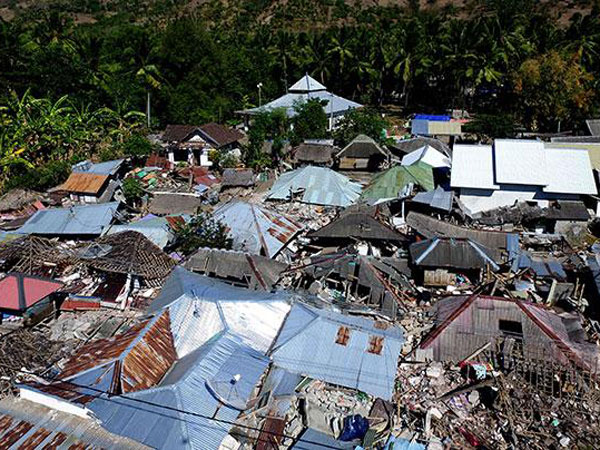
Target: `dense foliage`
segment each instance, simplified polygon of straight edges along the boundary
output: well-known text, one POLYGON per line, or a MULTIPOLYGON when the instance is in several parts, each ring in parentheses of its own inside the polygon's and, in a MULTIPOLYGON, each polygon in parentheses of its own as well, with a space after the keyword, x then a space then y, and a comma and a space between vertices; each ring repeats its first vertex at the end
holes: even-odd
POLYGON ((232 245, 232 240, 228 238, 227 227, 221 222, 215 219, 210 213, 204 212, 195 216, 186 224, 180 227, 176 232, 176 243, 177 247, 184 255, 188 255, 200 248, 210 248, 231 249, 232 245))
MULTIPOLYGON (((146 123, 142 113, 129 114, 131 110, 149 113, 151 129, 174 123, 228 122, 239 119, 234 112, 282 95, 290 84, 308 72, 335 93, 377 108, 392 109, 404 117, 413 112, 442 113, 451 108, 466 108, 471 112, 513 118, 520 127, 545 131, 581 129, 583 118, 598 114, 600 78, 600 8, 596 0, 572 0, 573 10, 581 10, 568 18, 559 14, 557 3, 528 0, 469 0, 462 6, 437 7, 435 2, 396 2, 405 6, 366 6, 378 3, 335 0, 242 1, 238 2, 167 0, 132 1, 112 0, 104 2, 48 0, 35 7, 20 8, 17 0, 8 8, 15 15, 9 21, 0 20, 0 102, 2 106, 1 169, 18 164, 20 173, 47 160, 61 161, 103 151, 106 158, 124 150, 107 145, 125 141, 130 129, 146 123)), ((280 136, 262 127, 251 145, 250 159, 256 167, 266 164, 256 145, 260 134, 275 135, 275 147, 281 146, 280 136)))

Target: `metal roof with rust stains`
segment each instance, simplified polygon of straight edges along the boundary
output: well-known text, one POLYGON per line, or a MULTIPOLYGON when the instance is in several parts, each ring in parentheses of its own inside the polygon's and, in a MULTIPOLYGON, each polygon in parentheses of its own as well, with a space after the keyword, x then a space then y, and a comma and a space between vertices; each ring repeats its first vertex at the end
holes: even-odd
POLYGON ((233 201, 222 206, 214 211, 214 218, 222 222, 228 229, 229 236, 233 241, 234 250, 267 256, 271 258, 275 256, 303 229, 302 225, 283 215, 258 205, 239 201, 233 201))
POLYGON ((61 185, 60 189, 68 192, 98 195, 107 182, 110 175, 84 172, 73 172, 65 182, 61 185))

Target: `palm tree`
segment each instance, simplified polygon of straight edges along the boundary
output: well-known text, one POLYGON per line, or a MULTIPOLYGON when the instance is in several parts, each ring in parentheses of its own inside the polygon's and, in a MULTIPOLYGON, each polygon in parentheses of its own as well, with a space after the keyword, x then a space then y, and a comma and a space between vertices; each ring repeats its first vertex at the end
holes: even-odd
POLYGON ((136 72, 136 76, 142 83, 146 89, 147 97, 146 107, 147 127, 151 128, 151 113, 150 109, 151 101, 151 91, 154 90, 159 91, 162 86, 161 79, 162 77, 157 67, 152 64, 144 65, 136 72))

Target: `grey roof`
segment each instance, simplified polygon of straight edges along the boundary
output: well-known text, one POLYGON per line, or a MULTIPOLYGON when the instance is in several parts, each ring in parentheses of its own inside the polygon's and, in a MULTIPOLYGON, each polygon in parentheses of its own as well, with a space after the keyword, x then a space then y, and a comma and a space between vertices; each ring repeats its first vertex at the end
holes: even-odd
POLYGON ((90 173, 104 175, 114 175, 120 168, 124 161, 124 159, 119 159, 98 163, 92 163, 89 161, 84 161, 73 166, 72 171, 77 172, 90 173))
POLYGON ((240 201, 233 201, 216 209, 213 214, 214 218, 227 226, 229 236, 233 241, 233 249, 259 255, 263 255, 271 258, 275 256, 304 228, 299 224, 285 216, 262 206, 240 201))
POLYGON ((571 143, 600 143, 600 136, 562 136, 558 137, 552 137, 550 142, 571 143))
POLYGON ((388 400, 392 398, 397 369, 397 363, 404 340, 401 329, 386 323, 379 324, 372 320, 346 315, 331 311, 319 309, 303 304, 297 303, 292 308, 270 353, 274 364, 291 372, 305 375, 315 379, 358 390, 388 400), (383 338, 383 346, 380 354, 367 352, 372 337, 383 338), (348 342, 344 345, 335 343, 340 327, 347 327, 350 333, 348 342))
POLYGON ((454 195, 453 191, 448 191, 439 186, 434 191, 421 192, 417 193, 412 200, 414 202, 428 205, 432 208, 442 210, 448 212, 452 210, 454 195))
POLYGON ((188 214, 192 215, 197 213, 203 202, 202 198, 194 194, 186 193, 166 192, 164 193, 154 193, 149 205, 149 212, 158 215, 181 214, 188 214))
POLYGON ((325 86, 307 74, 300 79, 289 88, 289 92, 310 92, 326 90, 325 86))
POLYGON ((532 253, 522 250, 515 254, 511 267, 511 272, 517 272, 522 269, 526 268, 531 269, 539 278, 551 278, 561 280, 567 280, 567 275, 560 261, 548 255, 542 256, 534 256, 532 253))
POLYGON ((287 268, 287 264, 262 256, 233 251, 202 248, 188 258, 184 265, 187 269, 234 284, 254 289, 271 291, 281 275, 287 268))
POLYGON ((19 448, 35 449, 58 448, 51 445, 58 442, 62 439, 66 441, 61 448, 65 448, 72 444, 87 448, 147 449, 147 447, 131 439, 110 433, 94 420, 85 419, 69 413, 55 410, 27 400, 10 397, 5 397, 0 403, 0 417, 4 419, 4 424, 0 431, 0 441, 8 448, 14 449, 19 448))
POLYGON ((223 171, 223 177, 221 185, 223 187, 249 187, 255 185, 255 178, 252 169, 238 169, 228 168, 223 171))
POLYGON ((352 182, 349 178, 330 169, 322 167, 307 166, 282 174, 268 193, 267 199, 282 200, 287 200, 296 195, 300 195, 300 201, 311 204, 346 207, 356 202, 362 190, 362 185, 352 182))
POLYGON ((107 226, 111 223, 116 212, 119 206, 119 202, 113 202, 95 205, 91 205, 73 206, 69 208, 64 208, 48 209, 37 211, 17 232, 21 234, 33 234, 51 236, 78 235, 100 235, 107 226))
POLYGON ((437 237, 432 239, 414 243, 410 247, 411 257, 415 266, 436 268, 441 267, 466 270, 473 269, 482 269, 489 265, 494 270, 500 269, 492 257, 493 251, 467 238, 441 238, 437 237))
POLYGON ((124 231, 136 231, 142 234, 160 248, 163 249, 176 238, 166 218, 162 217, 150 217, 150 218, 140 220, 126 224, 120 225, 112 225, 106 228, 103 233, 106 235, 118 233, 124 231))
POLYGON ((587 125, 591 135, 600 137, 600 119, 589 119, 585 121, 587 125))
POLYGON ((336 155, 337 158, 345 157, 350 158, 368 158, 374 155, 380 154, 387 157, 390 154, 385 150, 372 138, 363 134, 357 136, 336 155))
POLYGON ((332 155, 335 148, 333 145, 313 144, 305 142, 293 149, 293 159, 297 162, 308 162, 316 164, 330 164, 332 161, 332 155))
POLYGON ((435 138, 419 136, 417 137, 400 140, 388 145, 392 152, 399 156, 403 156, 423 147, 429 145, 447 156, 451 156, 452 152, 449 146, 440 140, 435 138))
POLYGON ((317 230, 310 232, 307 236, 313 238, 332 239, 355 240, 364 240, 403 241, 407 241, 407 237, 401 234, 391 227, 379 213, 377 207, 371 208, 363 207, 359 208, 351 207, 342 212, 339 216, 330 223, 317 230))

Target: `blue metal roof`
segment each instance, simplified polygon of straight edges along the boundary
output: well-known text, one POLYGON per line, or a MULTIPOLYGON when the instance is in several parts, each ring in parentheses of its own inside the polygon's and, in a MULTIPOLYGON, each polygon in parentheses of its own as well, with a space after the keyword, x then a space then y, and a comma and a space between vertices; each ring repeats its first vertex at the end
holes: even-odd
POLYGON ((117 160, 113 160, 100 163, 92 163, 87 161, 74 165, 72 169, 73 172, 81 172, 97 174, 104 175, 114 175, 119 169, 123 163, 125 159, 119 159, 117 160))
POLYGON ((283 215, 258 205, 239 201, 233 201, 222 206, 214 211, 213 217, 227 226, 229 236, 233 241, 233 249, 254 254, 264 255, 271 258, 277 255, 297 233, 302 230, 302 226, 283 215))
POLYGON ((287 370, 331 383, 359 390, 387 400, 391 399, 393 393, 398 359, 404 339, 400 328, 393 326, 378 326, 374 321, 358 317, 344 315, 333 311, 323 310, 297 303, 292 308, 271 352, 271 357, 276 365, 287 370), (372 337, 383 337, 383 348, 379 355, 367 351, 372 337), (349 328, 350 336, 346 345, 335 343, 341 326, 349 328))
MULTIPOLYGON (((226 334, 200 348, 191 358, 197 358, 175 377, 165 376, 165 382, 161 386, 136 393, 110 398, 94 399, 88 406, 108 431, 128 437, 155 448, 184 449, 217 449, 233 425, 213 420, 212 417, 228 422, 234 422, 239 414, 239 407, 247 402, 255 386, 269 363, 268 358, 244 345, 236 336, 226 334), (176 409, 176 411, 155 407, 153 403, 176 409), (233 383, 234 376, 239 380, 233 383)), ((171 371, 176 371, 177 363, 171 371)))
POLYGON ((421 114, 416 114, 414 118, 415 119, 419 120, 438 121, 450 121, 452 117, 445 115, 441 115, 421 114))
POLYGON ((356 202, 362 191, 362 186, 358 183, 352 182, 349 178, 330 169, 323 167, 308 166, 282 174, 272 187, 266 199, 281 200, 287 200, 296 194, 300 195, 300 200, 305 203, 332 206, 346 207, 356 202))
POLYGON ((307 428, 299 438, 299 440, 289 449, 294 450, 322 450, 323 448, 343 450, 353 450, 357 447, 356 443, 340 441, 329 435, 312 428, 307 428))
POLYGON ((103 232, 107 235, 118 233, 124 231, 135 231, 141 233, 161 249, 163 249, 176 238, 166 218, 164 217, 155 217, 149 219, 132 222, 128 224, 112 225, 103 232))
POLYGON ((512 263, 511 270, 513 272, 517 272, 522 269, 527 268, 532 270, 538 277, 557 278, 561 280, 567 280, 567 275, 560 261, 551 257, 535 257, 525 250, 521 250, 520 253, 516 254, 512 263))
POLYGON ((32 234, 52 236, 73 235, 100 235, 106 226, 110 224, 119 206, 119 202, 113 202, 95 205, 87 205, 75 206, 68 208, 60 208, 40 210, 27 220, 27 222, 16 231, 21 234, 32 234))
POLYGON ((265 111, 271 111, 275 109, 282 108, 286 109, 286 113, 289 118, 297 115, 294 108, 297 103, 304 103, 311 99, 327 100, 327 104, 323 108, 325 112, 328 116, 337 116, 342 115, 353 109, 362 107, 362 105, 353 101, 341 97, 324 90, 318 90, 305 93, 295 92, 288 93, 260 107, 254 108, 244 111, 246 114, 258 114, 265 111))

